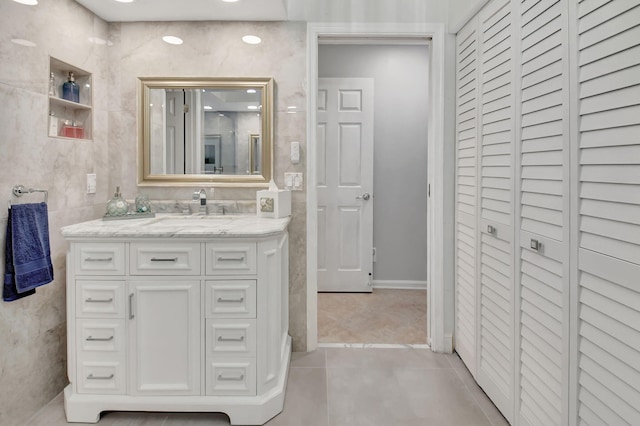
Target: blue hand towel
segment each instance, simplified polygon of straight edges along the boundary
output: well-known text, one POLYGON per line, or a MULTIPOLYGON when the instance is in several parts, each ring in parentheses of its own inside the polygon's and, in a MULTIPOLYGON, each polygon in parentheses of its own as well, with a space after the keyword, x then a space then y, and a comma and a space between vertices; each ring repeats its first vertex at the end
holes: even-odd
POLYGON ((10 209, 7 227, 5 262, 5 271, 3 297, 4 301, 12 301, 35 293, 35 288, 51 282, 53 278, 53 267, 51 262, 48 223, 48 214, 46 202, 35 204, 23 204, 15 205, 10 209))

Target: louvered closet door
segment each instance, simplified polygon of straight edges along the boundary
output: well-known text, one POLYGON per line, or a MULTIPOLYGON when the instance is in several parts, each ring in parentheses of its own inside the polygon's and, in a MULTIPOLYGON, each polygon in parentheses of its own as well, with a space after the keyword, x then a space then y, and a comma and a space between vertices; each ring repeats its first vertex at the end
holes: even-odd
POLYGON ((520 317, 519 329, 518 396, 518 424, 543 426, 564 425, 568 423, 569 285, 569 226, 570 205, 568 173, 569 167, 569 122, 567 4, 565 0, 525 0, 518 6, 520 17, 520 117, 518 142, 520 189, 519 196, 519 248, 516 252, 518 257, 519 287, 516 309, 520 317))
POLYGON ((508 420, 512 421, 514 412, 514 332, 513 221, 513 133, 513 92, 514 88, 512 18, 510 1, 494 0, 479 13, 480 88, 481 102, 479 113, 480 125, 480 239, 479 243, 480 263, 478 306, 479 312, 477 381, 508 420))
POLYGON ((579 190, 578 319, 577 425, 640 425, 640 0, 614 1, 583 1, 576 5, 578 22, 579 108, 579 190))
POLYGON ((472 19, 457 35, 456 41, 457 49, 456 71, 457 75, 456 100, 457 104, 456 129, 457 139, 456 192, 456 308, 455 349, 474 377, 476 373, 476 266, 477 239, 477 142, 478 123, 477 113, 478 91, 477 64, 478 60, 477 19, 472 19))

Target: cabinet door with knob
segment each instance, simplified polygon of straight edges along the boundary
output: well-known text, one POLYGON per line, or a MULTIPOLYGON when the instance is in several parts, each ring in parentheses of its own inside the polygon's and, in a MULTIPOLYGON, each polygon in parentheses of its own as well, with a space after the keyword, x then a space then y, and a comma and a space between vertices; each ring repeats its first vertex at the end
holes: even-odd
POLYGON ((201 391, 201 354, 201 308, 201 281, 180 280, 129 281, 128 312, 129 329, 130 395, 199 395, 201 391))

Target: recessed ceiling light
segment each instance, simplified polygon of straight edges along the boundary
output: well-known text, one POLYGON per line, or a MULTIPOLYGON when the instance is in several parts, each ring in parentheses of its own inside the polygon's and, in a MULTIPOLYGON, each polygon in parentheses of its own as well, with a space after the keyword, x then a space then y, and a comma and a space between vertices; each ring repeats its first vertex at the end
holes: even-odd
POLYGON ((247 89, 247 93, 252 94, 257 92, 256 89, 247 89))
POLYGON ((250 110, 257 110, 258 108, 258 106, 253 105, 249 105, 247 108, 250 110))
POLYGON ((205 105, 204 108, 206 110, 213 110, 213 107, 209 105, 205 105))
POLYGON ((246 35, 242 37, 242 41, 248 44, 260 44, 261 42, 261 38, 257 36, 253 35, 246 35))
POLYGON ((236 2, 240 0, 223 0, 221 1, 231 3, 236 2))
POLYGON ((11 39, 11 43, 12 42, 19 45, 29 47, 35 47, 36 45, 37 44, 29 40, 17 38, 13 38, 15 39, 11 39))
POLYGON ((116 2, 125 3, 131 3, 135 0, 115 0, 116 2))
POLYGON ((36 0, 12 0, 14 1, 21 4, 33 6, 38 4, 38 1, 36 0))
POLYGON ((181 38, 175 36, 171 36, 167 35, 168 36, 163 36, 162 39, 164 42, 175 45, 180 45, 184 42, 183 41, 181 38))

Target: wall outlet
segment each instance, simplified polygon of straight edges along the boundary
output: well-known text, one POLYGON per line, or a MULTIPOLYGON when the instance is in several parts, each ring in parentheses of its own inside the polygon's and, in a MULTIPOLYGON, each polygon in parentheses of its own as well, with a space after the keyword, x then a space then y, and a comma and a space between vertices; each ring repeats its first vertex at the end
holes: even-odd
POLYGON ((86 181, 86 190, 87 194, 95 194, 96 192, 97 181, 97 177, 95 173, 91 174, 87 174, 86 181))

